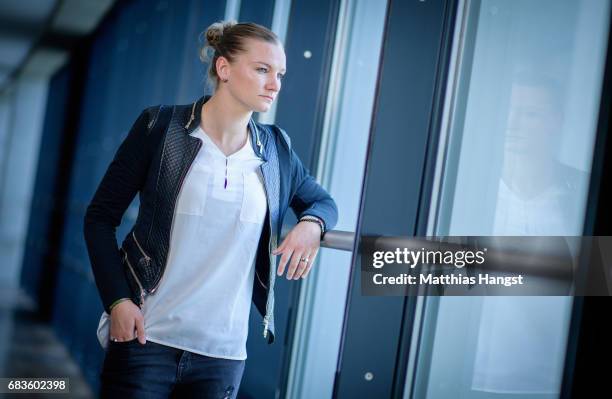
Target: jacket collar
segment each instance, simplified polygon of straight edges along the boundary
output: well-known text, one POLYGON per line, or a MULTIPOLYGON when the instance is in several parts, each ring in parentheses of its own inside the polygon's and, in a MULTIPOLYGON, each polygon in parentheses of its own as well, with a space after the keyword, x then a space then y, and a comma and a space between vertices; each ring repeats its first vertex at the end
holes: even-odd
MULTIPOLYGON (((183 126, 186 131, 187 135, 191 134, 201 123, 201 112, 203 104, 212 97, 209 95, 205 95, 196 101, 191 105, 187 116, 188 118, 186 122, 183 126)), ((265 154, 264 147, 260 138, 261 132, 251 116, 248 125, 249 131, 251 135, 251 142, 255 153, 265 162, 267 161, 265 154)))

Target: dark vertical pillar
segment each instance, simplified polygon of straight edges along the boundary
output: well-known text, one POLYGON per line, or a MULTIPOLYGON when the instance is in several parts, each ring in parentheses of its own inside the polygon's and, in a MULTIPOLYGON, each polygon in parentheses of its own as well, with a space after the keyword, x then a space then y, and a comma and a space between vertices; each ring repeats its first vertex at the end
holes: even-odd
POLYGON ((397 235, 410 236, 422 233, 422 217, 428 210, 431 169, 436 146, 439 116, 443 100, 441 93, 445 81, 450 35, 452 31, 454 7, 451 1, 393 0, 389 3, 374 114, 368 147, 367 164, 361 203, 357 250, 353 256, 353 267, 343 330, 341 350, 333 397, 342 398, 364 397, 381 398, 402 398, 406 370, 407 344, 410 338, 413 298, 395 297, 367 297, 361 295, 360 265, 361 237, 368 235, 397 235))

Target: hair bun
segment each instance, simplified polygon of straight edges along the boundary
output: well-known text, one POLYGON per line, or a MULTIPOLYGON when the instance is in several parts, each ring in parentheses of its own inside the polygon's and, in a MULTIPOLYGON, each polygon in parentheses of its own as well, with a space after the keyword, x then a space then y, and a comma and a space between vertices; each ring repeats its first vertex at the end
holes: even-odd
POLYGON ((217 49, 222 40, 224 32, 228 29, 235 25, 235 21, 229 21, 227 22, 216 22, 212 24, 207 28, 205 36, 206 36, 206 40, 208 45, 216 49, 217 49))

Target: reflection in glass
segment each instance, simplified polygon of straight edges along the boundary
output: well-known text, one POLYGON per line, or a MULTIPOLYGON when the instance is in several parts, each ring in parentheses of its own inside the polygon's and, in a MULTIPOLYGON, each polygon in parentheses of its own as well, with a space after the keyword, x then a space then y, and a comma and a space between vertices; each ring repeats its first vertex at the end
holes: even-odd
MULTIPOLYGON (((514 76, 510 85, 507 118, 503 132, 503 158, 499 180, 492 235, 580 235, 583 221, 581 203, 584 196, 588 174, 557 160, 563 132, 563 120, 562 93, 559 84, 545 74, 530 72, 523 72, 514 76)), ((563 297, 484 297, 482 304, 473 372, 472 389, 476 391, 503 393, 558 393, 560 388, 571 303, 571 299, 563 297)))
POLYGON ((557 157, 562 142, 563 120, 562 94, 559 83, 543 74, 529 73, 521 73, 514 78, 511 84, 507 121, 505 125, 503 148, 503 159, 499 181, 492 235, 580 235, 582 222, 580 205, 584 199, 589 174, 559 161, 557 157))
MULTIPOLYGON (((582 235, 609 24, 609 1, 587 0, 573 2, 514 0, 484 0, 468 2, 465 41, 459 71, 438 204, 435 235, 545 236, 582 235)), ((560 393, 572 297, 490 297, 447 297, 426 299, 424 343, 417 362, 417 372, 413 397, 442 398, 451 397, 474 398, 556 398, 560 393)))

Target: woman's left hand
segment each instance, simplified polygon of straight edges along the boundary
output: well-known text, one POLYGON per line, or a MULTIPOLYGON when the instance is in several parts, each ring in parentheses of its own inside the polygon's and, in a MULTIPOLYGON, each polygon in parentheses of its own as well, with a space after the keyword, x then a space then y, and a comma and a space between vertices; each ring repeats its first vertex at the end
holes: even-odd
POLYGON ((294 226, 276 250, 272 251, 272 255, 277 255, 282 254, 277 271, 277 275, 281 277, 284 272, 285 266, 291 257, 291 261, 287 273, 287 280, 303 278, 307 277, 313 263, 320 247, 321 228, 315 223, 303 221, 294 226), (307 261, 300 261, 303 257, 307 261))

